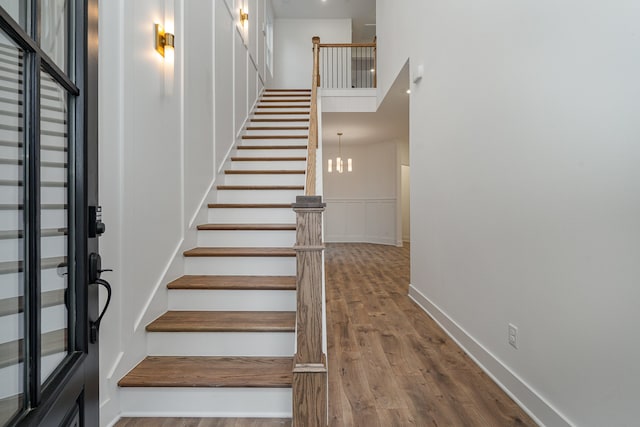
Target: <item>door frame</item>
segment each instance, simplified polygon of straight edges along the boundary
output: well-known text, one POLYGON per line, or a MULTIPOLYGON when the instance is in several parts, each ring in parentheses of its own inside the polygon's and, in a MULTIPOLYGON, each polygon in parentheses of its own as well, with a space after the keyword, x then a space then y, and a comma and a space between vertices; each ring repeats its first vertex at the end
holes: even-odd
MULTIPOLYGON (((67 131, 75 136, 69 141, 73 145, 74 161, 69 163, 69 171, 75 179, 68 181, 75 186, 68 191, 73 196, 76 209, 73 223, 69 222, 68 227, 74 227, 75 267, 75 281, 68 286, 74 286, 76 319, 74 324, 75 348, 68 350, 73 355, 64 362, 61 369, 43 390, 40 384, 40 371, 36 368, 25 380, 25 392, 29 394, 29 407, 10 426, 67 426, 77 418, 79 426, 94 427, 99 425, 99 338, 94 344, 89 341, 89 322, 98 318, 98 286, 88 284, 88 254, 98 253, 98 236, 89 237, 89 224, 96 218, 89 218, 89 206, 98 206, 98 0, 67 0, 75 9, 74 29, 69 31, 69 40, 74 39, 75 53, 68 72, 64 73, 42 61, 34 62, 33 55, 29 55, 29 64, 25 69, 25 78, 38 79, 41 68, 57 76, 60 84, 68 90, 73 86, 78 88, 73 119, 67 131), (75 83, 67 78, 65 74, 75 75, 75 83)), ((33 0, 29 19, 38 26, 30 34, 12 20, 4 10, 0 10, 0 28, 25 51, 44 53, 36 41, 32 39, 32 34, 40 35, 40 23, 39 16, 40 0, 33 0)), ((28 336, 40 336, 40 324, 25 319, 25 345, 32 356, 41 354, 39 340, 29 340, 28 336)), ((33 118, 33 109, 39 107, 39 94, 36 88, 31 94, 26 93, 25 104, 33 118)), ((40 198, 35 191, 31 200, 24 199, 25 208, 39 209, 40 198)), ((32 170, 29 176, 30 186, 39 186, 38 170, 32 170)), ((30 311, 40 310, 39 296, 30 301, 30 311)), ((24 218, 32 229, 39 229, 37 217, 32 219, 24 218)), ((36 272, 24 271, 24 280, 31 284, 36 272)), ((29 247, 28 253, 39 256, 39 249, 29 247)), ((39 132, 38 124, 33 122, 31 132, 39 132)), ((34 151, 29 154, 39 159, 39 153, 34 151)), ((34 150, 40 147, 30 147, 34 150)))

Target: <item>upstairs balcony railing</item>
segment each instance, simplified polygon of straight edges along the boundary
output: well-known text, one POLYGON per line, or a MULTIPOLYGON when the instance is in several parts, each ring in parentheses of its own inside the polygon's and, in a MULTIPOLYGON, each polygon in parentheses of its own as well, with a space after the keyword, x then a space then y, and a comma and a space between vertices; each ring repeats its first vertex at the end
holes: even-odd
POLYGON ((342 89, 377 88, 377 65, 376 42, 371 43, 359 43, 319 44, 319 68, 320 80, 319 87, 329 89, 342 89))

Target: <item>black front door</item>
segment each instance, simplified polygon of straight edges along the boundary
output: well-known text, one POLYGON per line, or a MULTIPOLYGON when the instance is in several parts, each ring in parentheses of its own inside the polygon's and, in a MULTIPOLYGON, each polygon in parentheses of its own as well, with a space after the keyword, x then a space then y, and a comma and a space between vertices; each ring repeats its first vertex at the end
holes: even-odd
POLYGON ((93 207, 97 202, 97 0, 0 0, 0 426, 98 426, 98 346, 90 336, 90 321, 97 319, 98 291, 90 282, 88 261, 91 253, 97 253, 97 235, 91 232, 96 221, 93 207))

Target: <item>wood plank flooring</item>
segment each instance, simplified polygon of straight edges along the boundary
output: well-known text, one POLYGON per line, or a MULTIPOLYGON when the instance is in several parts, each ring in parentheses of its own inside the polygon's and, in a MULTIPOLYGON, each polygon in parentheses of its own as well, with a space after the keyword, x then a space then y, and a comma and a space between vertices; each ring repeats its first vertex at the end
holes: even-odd
POLYGON ((291 427, 291 421, 286 419, 219 419, 207 418, 203 419, 195 418, 123 418, 114 427, 291 427))
POLYGON ((409 281, 409 248, 364 244, 328 244, 326 252, 327 309, 329 366, 330 426, 376 427, 433 426, 535 426, 534 422, 500 389, 473 362, 436 324, 429 316, 407 297, 409 281))

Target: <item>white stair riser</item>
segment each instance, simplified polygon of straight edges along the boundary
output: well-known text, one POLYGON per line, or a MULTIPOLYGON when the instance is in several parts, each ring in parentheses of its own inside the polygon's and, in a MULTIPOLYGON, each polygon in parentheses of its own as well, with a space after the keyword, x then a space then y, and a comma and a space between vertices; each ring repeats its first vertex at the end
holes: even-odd
POLYGON ((295 257, 189 257, 185 259, 185 274, 190 275, 256 275, 260 276, 273 275, 296 275, 296 261, 295 257))
POLYGON ((306 161, 231 161, 231 170, 306 170, 306 161))
POLYGON ((14 396, 23 392, 22 387, 24 371, 23 364, 19 363, 18 365, 13 365, 2 368, 0 368, 0 384, 4 385, 0 389, 0 400, 14 396))
POLYGON ((149 332, 147 336, 147 354, 154 356, 236 356, 259 357, 290 357, 294 352, 294 332, 180 332, 176 333, 168 332, 149 332))
MULTIPOLYGON (((243 139, 240 143, 241 146, 263 146, 284 145, 288 146, 299 145, 307 145, 308 141, 308 138, 282 139, 258 138, 260 139, 243 139)), ((242 152, 247 150, 237 150, 242 152)))
POLYGON ((294 203, 296 199, 296 196, 303 194, 303 190, 219 190, 217 193, 217 199, 219 203, 245 203, 250 200, 253 203, 294 203))
MULTIPOLYGON (((266 91, 263 95, 284 95, 293 97, 297 96, 306 97, 310 97, 311 95, 311 91, 305 90, 295 90, 287 91, 277 90, 281 88, 274 88, 274 90, 270 90, 266 91)), ((301 88, 297 88, 295 89, 299 89, 301 88)))
MULTIPOLYGON (((251 121, 247 122, 247 126, 270 127, 276 128, 277 127, 287 127, 294 126, 298 127, 300 126, 309 127, 308 118, 301 117, 295 119, 305 119, 305 121, 296 121, 291 119, 293 118, 286 119, 287 121, 268 122, 258 121, 251 121)), ((303 130, 302 133, 308 133, 308 130, 303 130)))
MULTIPOLYGON (((23 252, 24 248, 24 243, 18 239, 0 239, 0 262, 7 262, 19 260, 24 258, 23 252)), ((66 245, 67 237, 65 236, 42 237, 41 256, 43 258, 47 258, 60 256, 64 256, 66 251, 66 245)))
MULTIPOLYGON (((271 129, 267 130, 261 129, 257 130, 247 129, 245 131, 245 135, 252 136, 262 136, 266 135, 271 136, 281 136, 285 135, 290 136, 301 136, 308 137, 308 129, 271 129)), ((260 123, 252 123, 247 126, 252 127, 256 126, 261 127, 267 127, 260 123)), ((304 127, 307 125, 298 123, 298 125, 290 125, 297 127, 304 127)), ((278 126, 273 127, 290 127, 285 125, 281 124, 278 126)))
MULTIPOLYGON (((41 157, 41 161, 49 161, 62 163, 66 161, 66 154, 64 151, 50 150, 46 150, 42 149, 40 153, 41 157)), ((8 159, 12 160, 23 159, 20 150, 14 147, 0 146, 0 158, 8 159)), ((0 140, 13 141, 17 140, 15 135, 6 136, 1 130, 0 133, 0 140)), ((59 143, 56 143, 55 146, 63 146, 59 143)))
MULTIPOLYGON (((67 178, 67 169, 62 167, 41 167, 41 180, 47 182, 64 182, 67 178)), ((0 180, 22 180, 24 171, 23 167, 19 165, 0 165, 0 180)))
POLYGON ((305 185, 305 174, 225 174, 225 184, 228 185, 305 185))
MULTIPOLYGON (((66 188, 62 187, 42 187, 41 192, 41 203, 45 204, 66 203, 66 188)), ((6 203, 18 203, 22 201, 22 195, 23 187, 13 186, 0 186, 0 199, 6 203)))
POLYGON ((267 223, 271 224, 276 223, 296 223, 296 213, 290 208, 210 208, 208 211, 208 222, 213 223, 222 223, 226 224, 235 223, 267 223))
POLYGON ((272 418, 291 417, 291 410, 292 394, 290 388, 182 388, 126 387, 120 389, 120 396, 122 416, 188 417, 265 417, 272 418))
POLYGON ((260 230, 256 231, 242 230, 199 230, 197 241, 199 247, 290 247, 294 245, 295 241, 295 230, 260 230))
POLYGON ((23 170, 21 166, 17 165, 10 165, 2 164, 0 167, 0 180, 23 180, 23 170))
MULTIPOLYGON (((0 274, 0 300, 22 296, 24 293, 23 287, 24 281, 24 275, 22 272, 18 273, 14 273, 0 274)), ((66 280, 68 276, 62 276, 58 274, 60 272, 56 269, 52 268, 50 269, 43 269, 41 273, 42 277, 42 292, 46 292, 54 290, 64 289, 67 285, 66 280)), ((7 331, 11 329, 8 325, 3 323, 3 327, 7 331)), ((0 334, 4 331, 0 330, 0 334)))
POLYGON ((291 103, 292 101, 296 102, 305 103, 309 104, 311 99, 310 95, 305 95, 293 94, 295 95, 279 96, 262 96, 260 102, 263 103, 273 104, 284 103, 291 103))
POLYGON ((296 292, 292 290, 174 290, 169 291, 168 309, 180 311, 296 311, 296 292))
MULTIPOLYGON (((258 108, 255 112, 271 114, 273 113, 278 114, 284 114, 286 115, 290 113, 304 113, 309 114, 310 110, 309 106, 302 106, 296 105, 295 108, 283 108, 279 106, 276 108, 258 108)), ((259 114, 257 115, 263 115, 259 114)))
POLYGON ((305 147, 304 149, 238 149, 236 155, 240 157, 305 157, 308 151, 305 147))
POLYGON ((286 120, 291 119, 309 119, 309 113, 301 114, 284 114, 280 111, 276 111, 272 112, 271 111, 266 114, 258 114, 253 116, 253 118, 260 119, 282 119, 286 120))

